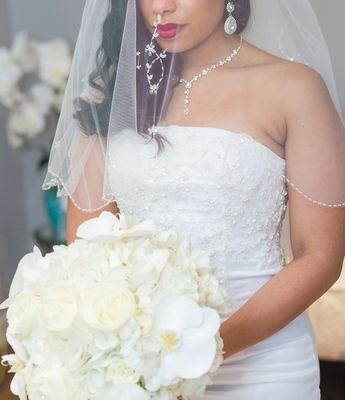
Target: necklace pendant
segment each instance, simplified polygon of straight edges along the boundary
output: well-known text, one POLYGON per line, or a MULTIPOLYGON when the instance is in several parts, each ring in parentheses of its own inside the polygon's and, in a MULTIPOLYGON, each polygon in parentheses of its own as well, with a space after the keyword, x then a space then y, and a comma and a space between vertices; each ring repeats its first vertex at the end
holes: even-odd
MULTIPOLYGON (((242 46, 243 40, 242 34, 238 36, 240 36, 240 42, 239 46, 223 59, 219 61, 211 66, 206 68, 203 68, 199 74, 195 75, 192 79, 188 81, 182 78, 179 78, 179 83, 184 83, 184 91, 185 97, 184 104, 183 113, 186 117, 190 112, 189 105, 190 101, 189 98, 192 87, 194 82, 195 82, 202 77, 207 75, 211 71, 221 66, 222 66, 228 62, 233 60, 233 59, 238 53, 242 46)), ((227 29, 232 29, 236 30, 236 25, 235 27, 236 22, 234 19, 229 17, 225 23, 227 29)))

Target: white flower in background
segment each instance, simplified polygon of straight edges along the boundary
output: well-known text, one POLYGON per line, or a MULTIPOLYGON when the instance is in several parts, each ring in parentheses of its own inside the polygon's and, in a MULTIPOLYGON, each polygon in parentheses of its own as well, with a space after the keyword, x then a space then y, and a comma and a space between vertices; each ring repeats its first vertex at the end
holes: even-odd
POLYGON ((53 89, 49 86, 44 83, 38 83, 33 85, 32 85, 29 91, 28 96, 30 100, 31 104, 32 104, 44 115, 48 114, 50 109, 54 103, 55 95, 53 89))
POLYGON ((28 37, 28 33, 24 31, 21 31, 16 33, 14 37, 13 42, 11 49, 11 53, 13 57, 18 63, 23 71, 27 73, 33 72, 36 68, 37 64, 37 59, 34 48, 31 41, 28 37))
POLYGON ((46 398, 50 400, 61 399, 85 400, 90 399, 111 400, 115 398, 133 400, 176 400, 178 395, 203 395, 207 384, 222 362, 222 341, 219 334, 221 304, 226 304, 219 286, 208 277, 213 271, 206 255, 191 248, 187 240, 173 231, 159 231, 152 220, 138 221, 119 212, 119 218, 106 211, 82 224, 78 228, 81 237, 68 245, 57 245, 43 257, 37 246, 20 260, 10 288, 9 297, 0 306, 7 309, 8 326, 6 335, 15 353, 2 356, 2 363, 9 365, 15 374, 11 383, 11 391, 19 396, 21 400, 46 398))
POLYGON ((9 130, 8 129, 6 133, 7 137, 7 140, 10 146, 14 149, 21 149, 24 144, 24 140, 22 136, 9 130))
MULTIPOLYGON (((47 117, 50 113, 59 114, 61 110, 63 99, 72 61, 72 56, 67 42, 63 39, 57 39, 41 43, 30 39, 28 33, 24 31, 20 31, 15 34, 11 48, 0 47, 0 103, 8 109, 9 115, 6 123, 8 144, 14 149, 29 148, 36 136, 44 131, 47 121, 47 117), (40 79, 24 91, 24 80, 26 76, 34 73, 40 79)), ((49 148, 40 148, 43 160, 49 153, 49 148)))
POLYGON ((0 99, 0 100, 3 105, 9 109, 13 109, 19 104, 26 100, 26 95, 20 92, 17 86, 12 86, 14 87, 10 87, 8 91, 4 97, 3 98, 0 93, 0 99))
POLYGON ((7 128, 11 131, 15 133, 19 133, 30 138, 37 136, 41 132, 42 132, 45 126, 45 116, 39 108, 33 103, 27 102, 22 104, 18 110, 11 113, 7 121, 7 128))
POLYGON ((51 41, 42 43, 36 43, 35 45, 38 53, 39 75, 43 82, 45 82, 55 88, 60 89, 64 89, 67 81, 71 65, 71 59, 70 50, 67 42, 62 39, 56 39, 51 41))
POLYGON ((3 101, 10 93, 13 97, 13 92, 16 91, 15 89, 23 74, 21 68, 18 66, 10 52, 10 51, 5 48, 0 48, 0 100, 3 101))

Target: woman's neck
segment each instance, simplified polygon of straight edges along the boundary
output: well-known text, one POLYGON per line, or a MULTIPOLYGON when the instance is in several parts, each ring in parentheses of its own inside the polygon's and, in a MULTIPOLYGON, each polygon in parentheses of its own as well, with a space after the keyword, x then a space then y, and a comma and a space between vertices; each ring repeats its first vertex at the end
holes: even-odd
POLYGON ((188 76, 196 74, 204 67, 210 66, 215 63, 224 58, 239 45, 240 41, 239 35, 235 34, 231 35, 226 34, 222 26, 217 29, 201 43, 197 46, 185 52, 181 53, 182 71, 184 76, 188 76))

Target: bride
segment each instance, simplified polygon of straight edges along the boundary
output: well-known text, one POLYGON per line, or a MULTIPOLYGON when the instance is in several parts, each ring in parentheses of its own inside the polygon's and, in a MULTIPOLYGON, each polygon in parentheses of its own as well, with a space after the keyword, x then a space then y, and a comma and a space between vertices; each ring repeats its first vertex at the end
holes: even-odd
POLYGON ((339 106, 327 47, 309 2, 305 0, 104 0, 87 0, 72 66, 43 189, 58 185, 59 195, 68 196, 67 243, 74 241, 78 224, 104 210, 130 214, 140 219, 151 218, 163 227, 172 228, 189 235, 193 245, 214 251, 212 260, 233 307, 231 314, 223 321, 220 332, 224 343, 224 360, 204 399, 261 400, 320 400, 320 377, 316 343, 306 309, 336 282, 340 274, 344 255, 345 209, 345 130, 339 114, 339 106), (287 221, 292 257, 290 263, 285 260, 281 234, 284 217, 287 221))

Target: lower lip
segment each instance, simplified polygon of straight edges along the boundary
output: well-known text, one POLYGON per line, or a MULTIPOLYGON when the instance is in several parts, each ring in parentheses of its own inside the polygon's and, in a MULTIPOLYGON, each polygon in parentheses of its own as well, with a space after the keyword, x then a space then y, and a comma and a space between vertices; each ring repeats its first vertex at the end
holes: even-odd
POLYGON ((158 27, 157 30, 157 32, 161 38, 166 39, 171 39, 175 37, 184 27, 184 25, 177 25, 177 26, 171 29, 167 30, 163 30, 158 27))

